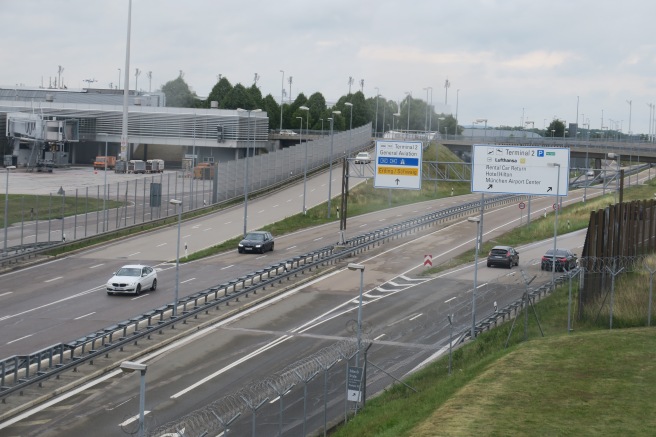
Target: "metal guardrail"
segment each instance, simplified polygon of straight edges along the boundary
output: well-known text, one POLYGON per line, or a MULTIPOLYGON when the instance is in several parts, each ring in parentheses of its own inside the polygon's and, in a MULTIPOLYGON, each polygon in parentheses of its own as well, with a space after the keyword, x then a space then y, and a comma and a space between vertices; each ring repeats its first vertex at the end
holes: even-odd
MULTIPOLYGON (((526 303, 526 299, 524 295, 509 304, 486 317, 482 318, 475 326, 476 336, 495 327, 499 324, 499 318, 501 323, 506 322, 506 316, 510 319, 517 316, 519 311, 523 310, 526 303)), ((537 296, 541 299, 553 291, 551 279, 546 283, 528 292, 528 297, 534 303, 537 296)), ((460 342, 471 339, 471 329, 467 327, 467 330, 461 332, 460 342)), ((569 276, 565 273, 555 278, 555 284, 559 284, 568 280, 569 276)))
MULTIPOLYGON (((478 200, 409 219, 351 238, 341 247, 331 245, 271 265, 267 267, 179 299, 177 317, 173 317, 173 304, 168 304, 120 322, 70 342, 56 344, 30 354, 13 356, 0 360, 0 398, 4 399, 8 396, 86 362, 93 363, 94 359, 143 338, 188 319, 215 306, 257 293, 257 290, 278 284, 304 273, 328 264, 333 264, 344 258, 358 253, 447 219, 457 219, 481 207, 478 200)), ((486 207, 508 204, 526 196, 502 195, 483 199, 486 207)))

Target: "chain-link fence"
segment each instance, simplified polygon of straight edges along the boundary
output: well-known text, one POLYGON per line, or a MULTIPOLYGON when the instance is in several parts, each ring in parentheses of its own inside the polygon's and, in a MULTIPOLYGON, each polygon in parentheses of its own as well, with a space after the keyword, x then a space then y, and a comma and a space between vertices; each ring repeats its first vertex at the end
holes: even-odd
POLYGON ((8 214, 10 221, 4 256, 17 254, 34 248, 87 237, 167 217, 176 214, 175 208, 168 203, 172 199, 182 200, 183 211, 188 211, 215 204, 238 200, 244 196, 246 185, 249 193, 255 193, 278 186, 302 177, 306 171, 310 173, 329 164, 331 155, 336 160, 371 145, 371 126, 367 125, 348 132, 343 132, 272 152, 237 160, 217 163, 207 172, 177 171, 148 175, 138 178, 127 174, 133 179, 111 182, 106 184, 65 190, 61 189, 46 196, 25 196, 8 214))
MULTIPOLYGON (((340 415, 339 410, 347 416, 352 406, 346 398, 346 380, 350 360, 357 354, 357 341, 352 337, 335 343, 291 364, 283 369, 265 378, 250 383, 237 391, 224 396, 206 406, 169 423, 151 428, 147 434, 152 437, 173 436, 198 437, 202 436, 227 435, 245 436, 306 435, 312 430, 326 430, 330 419, 340 415)), ((368 345, 370 340, 364 339, 362 345, 363 351, 368 345)))

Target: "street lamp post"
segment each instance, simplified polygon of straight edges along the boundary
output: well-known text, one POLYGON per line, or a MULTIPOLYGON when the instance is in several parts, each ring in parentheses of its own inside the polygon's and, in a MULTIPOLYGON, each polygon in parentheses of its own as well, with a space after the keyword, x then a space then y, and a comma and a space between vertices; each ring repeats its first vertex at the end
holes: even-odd
POLYGON ((475 325, 476 323, 476 299, 477 285, 478 259, 480 243, 481 232, 480 231, 481 221, 480 217, 468 217, 468 222, 475 223, 477 224, 476 244, 475 253, 474 276, 473 288, 472 295, 472 321, 471 332, 470 336, 473 341, 476 337, 475 325))
MULTIPOLYGON (((616 160, 617 164, 616 183, 616 193, 620 193, 621 163, 621 155, 613 153, 608 153, 607 158, 616 160)), ((622 203, 622 197, 620 194, 619 199, 619 203, 622 203)))
POLYGON ((283 114, 283 108, 284 90, 285 92, 284 85, 284 72, 285 71, 281 70, 280 71, 282 74, 281 96, 280 107, 280 130, 282 130, 283 114))
POLYGON ((356 363, 356 367, 359 367, 359 357, 361 350, 362 321, 363 292, 363 279, 365 267, 363 264, 349 263, 347 267, 350 270, 360 270, 360 281, 359 300, 357 322, 357 344, 356 363))
POLYGON ((140 371, 140 389, 139 412, 139 422, 138 437, 145 437, 145 425, 144 421, 145 409, 145 377, 148 365, 131 361, 125 361, 120 364, 120 369, 125 373, 132 373, 136 371, 140 371))
POLYGON ((176 260, 175 289, 174 301, 173 312, 173 318, 177 316, 178 299, 179 291, 179 260, 180 244, 181 222, 182 204, 182 200, 174 199, 170 199, 169 203, 175 206, 178 212, 178 224, 177 237, 176 260))
POLYGON ((8 233, 7 235, 8 227, 8 196, 9 176, 10 170, 16 169, 16 166, 5 166, 6 178, 6 190, 5 194, 4 217, 4 255, 7 256, 8 244, 7 246, 8 233))
MULTIPOLYGON (((309 123, 309 108, 305 106, 300 106, 299 109, 305 111, 306 111, 306 131, 308 138, 306 138, 305 148, 304 153, 305 156, 304 161, 304 177, 303 200, 303 208, 302 210, 304 215, 306 215, 306 191, 307 175, 308 155, 308 151, 309 129, 308 131, 309 123)), ((301 132, 302 130, 302 117, 300 117, 301 121, 301 132)))
MULTIPOLYGON (((440 133, 440 120, 445 120, 445 117, 438 117, 437 119, 438 121, 437 132, 440 133)), ((445 134, 446 136, 446 132, 445 130, 445 134)))
POLYGON ((407 110, 408 112, 407 123, 406 138, 409 134, 409 130, 410 116, 410 106, 412 95, 412 91, 406 92, 407 96, 408 94, 407 103, 407 110))
POLYGON ((554 243, 553 247, 552 270, 552 289, 555 289, 555 269, 556 261, 557 241, 557 237, 558 219, 560 206, 558 202, 560 194, 559 195, 560 177, 560 171, 561 167, 559 163, 548 163, 548 166, 553 167, 557 167, 557 181, 556 200, 555 204, 556 204, 554 224, 554 243))
POLYGON ((488 119, 477 119, 476 122, 479 123, 484 122, 484 138, 486 138, 487 126, 488 119))
POLYGON ((376 87, 376 105, 375 124, 375 133, 374 137, 377 138, 378 134, 377 124, 378 120, 378 113, 379 93, 379 89, 380 88, 376 87))
MULTIPOLYGON (((244 175, 244 205, 243 234, 245 238, 247 231, 247 210, 248 206, 249 176, 249 158, 250 148, 248 142, 250 139, 250 120, 251 112, 261 112, 261 109, 247 110, 242 109, 238 107, 237 111, 242 112, 247 112, 248 114, 247 128, 248 132, 247 137, 247 143, 245 161, 245 165, 246 167, 244 175)), ((255 147, 255 130, 254 128, 253 137, 253 150, 255 147)))
POLYGON ((353 104, 350 102, 345 102, 345 105, 350 107, 350 115, 349 134, 349 154, 350 154, 352 147, 352 122, 353 108, 353 104))
POLYGON ((108 133, 99 133, 97 134, 105 136, 104 172, 104 180, 103 203, 103 232, 106 232, 107 216, 106 202, 107 194, 107 169, 108 147, 108 133))
MULTIPOLYGON (((423 90, 426 90, 427 99, 426 100, 426 108, 425 127, 425 132, 428 132, 428 124, 429 106, 429 102, 428 104, 429 98, 429 90, 433 88, 430 87, 425 87, 427 88, 423 88, 423 90)), ((439 129, 438 127, 438 131, 439 133, 439 129)))
POLYGON ((331 140, 329 162, 329 170, 328 193, 328 203, 327 201, 328 208, 327 217, 330 218, 331 216, 331 199, 332 177, 333 150, 334 134, 333 130, 334 124, 334 115, 338 115, 341 114, 341 111, 332 111, 333 117, 329 118, 330 122, 330 130, 331 140))

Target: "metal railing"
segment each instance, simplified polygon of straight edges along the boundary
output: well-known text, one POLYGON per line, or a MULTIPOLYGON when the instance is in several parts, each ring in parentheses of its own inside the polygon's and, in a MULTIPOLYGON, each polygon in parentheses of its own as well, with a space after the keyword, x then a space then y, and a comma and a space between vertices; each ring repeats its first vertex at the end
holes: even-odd
MULTIPOLYGON (((463 217, 480 208, 481 201, 474 201, 409 219, 351 238, 343 246, 331 245, 276 263, 264 268, 181 298, 178 302, 178 317, 173 317, 173 303, 149 311, 107 327, 73 341, 57 344, 30 354, 13 356, 0 360, 0 397, 3 398, 79 365, 111 352, 139 339, 150 336, 168 326, 175 325, 223 303, 248 297, 250 293, 257 294, 257 290, 282 284, 282 280, 288 280, 326 265, 334 264, 343 258, 354 255, 434 224, 463 217)), ((507 204, 525 196, 501 195, 484 199, 486 208, 507 204)))

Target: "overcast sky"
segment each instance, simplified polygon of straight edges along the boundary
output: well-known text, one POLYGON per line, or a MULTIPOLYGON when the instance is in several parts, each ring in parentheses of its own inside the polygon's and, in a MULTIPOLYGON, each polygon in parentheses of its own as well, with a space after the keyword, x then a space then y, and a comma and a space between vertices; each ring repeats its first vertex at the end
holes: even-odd
MULTIPOLYGON (((363 78, 365 97, 375 97, 377 87, 384 98, 400 101, 409 90, 415 98, 427 99, 426 87, 432 87, 432 100, 438 111, 457 112, 460 125, 469 125, 474 119, 487 119, 490 126, 507 125, 518 126, 526 120, 541 129, 555 117, 569 123, 578 121, 598 130, 602 124, 628 132, 631 108, 631 132, 648 133, 651 103, 655 103, 656 44, 653 23, 656 13, 654 0, 404 0, 332 0, 328 1, 268 0, 133 0, 130 67, 130 88, 134 88, 136 67, 144 72, 138 77, 138 89, 149 91, 148 71, 152 71, 153 91, 184 72, 184 79, 199 96, 206 97, 221 75, 249 87, 257 72, 262 93, 280 99, 283 69, 287 93, 292 76, 291 94, 321 92, 329 103, 348 93, 349 76, 354 78, 353 91, 359 90, 363 78), (447 77, 450 82, 445 110, 445 83, 447 77)), ((86 79, 97 79, 91 87, 117 86, 120 69, 124 71, 127 30, 128 0, 0 0, 2 23, 0 27, 2 62, 0 86, 46 86, 58 76, 58 66, 62 65, 64 83, 69 89, 87 87, 86 79)))

